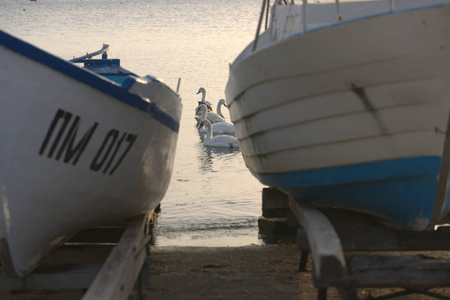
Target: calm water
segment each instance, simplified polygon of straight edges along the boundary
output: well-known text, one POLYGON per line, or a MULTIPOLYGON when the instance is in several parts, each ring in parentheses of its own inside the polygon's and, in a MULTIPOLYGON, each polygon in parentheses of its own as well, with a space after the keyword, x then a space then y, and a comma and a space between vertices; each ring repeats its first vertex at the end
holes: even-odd
POLYGON ((228 66, 239 53, 254 37, 261 4, 261 0, 207 0, 41 0, 37 1, 21 0, 0 0, 0 29, 16 36, 62 58, 67 59, 100 49, 103 43, 110 44, 109 58, 121 58, 122 66, 140 75, 150 74, 159 77, 175 90, 181 77, 180 93, 184 106, 174 172, 170 187, 163 201, 157 229, 157 243, 161 246, 181 245, 190 246, 235 246, 264 243, 258 234, 257 220, 261 213, 261 191, 263 186, 249 174, 239 151, 217 151, 204 148, 195 126, 194 109, 201 97, 196 94, 200 87, 205 87, 207 99, 215 104, 220 98, 224 98, 224 91, 228 75, 228 66))

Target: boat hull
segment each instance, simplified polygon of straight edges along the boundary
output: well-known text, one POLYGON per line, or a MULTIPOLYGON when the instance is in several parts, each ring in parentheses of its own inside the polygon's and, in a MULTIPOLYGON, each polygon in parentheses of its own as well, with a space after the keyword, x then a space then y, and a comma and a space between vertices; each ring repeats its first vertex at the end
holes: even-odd
MULTIPOLYGON (((250 171, 264 184, 277 187, 294 197, 309 201, 315 205, 351 209, 374 215, 390 226, 418 230, 426 229, 433 212, 436 197, 450 106, 450 89, 448 83, 450 76, 450 39, 446 33, 450 28, 450 8, 447 4, 393 12, 337 23, 290 36, 276 42, 264 44, 264 33, 256 51, 252 52, 248 48, 232 65, 226 91, 227 102, 243 156, 250 171)), ((444 216, 449 210, 448 205, 444 205, 439 216, 444 216)))
POLYGON ((169 115, 148 100, 128 91, 138 88, 139 82, 132 83, 126 88, 38 50, 28 45, 32 55, 20 53, 10 42, 5 47, 0 47, 0 83, 2 96, 0 100, 0 185, 1 189, 0 234, 3 265, 9 260, 16 274, 22 277, 32 270, 46 253, 68 235, 85 228, 114 222, 148 212, 159 204, 168 187, 173 167, 181 108, 180 97, 156 80, 148 80, 147 86, 156 85, 167 103, 172 103, 169 115), (48 59, 50 63, 43 63, 42 58, 48 59))

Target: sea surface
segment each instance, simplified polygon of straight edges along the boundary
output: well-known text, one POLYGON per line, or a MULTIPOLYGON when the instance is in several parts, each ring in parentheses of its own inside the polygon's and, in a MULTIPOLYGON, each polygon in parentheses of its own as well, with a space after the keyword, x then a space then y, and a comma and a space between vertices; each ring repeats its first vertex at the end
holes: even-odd
MULTIPOLYGON (((216 105, 220 98, 225 98, 224 91, 229 71, 229 65, 239 53, 255 36, 261 4, 261 0, 108 0, 0 0, 0 29, 66 60, 101 49, 102 44, 110 44, 109 58, 120 58, 122 66, 140 75, 154 75, 176 90, 180 78, 179 93, 184 104, 173 176, 168 190, 162 202, 157 228, 157 246, 241 246, 266 243, 258 231, 257 221, 261 214, 261 193, 263 186, 250 174, 239 151, 209 149, 203 146, 195 125, 194 110, 202 96, 196 92, 202 87, 206 88, 206 99, 216 105)), ((229 117, 227 109, 222 107, 225 115, 229 117)))

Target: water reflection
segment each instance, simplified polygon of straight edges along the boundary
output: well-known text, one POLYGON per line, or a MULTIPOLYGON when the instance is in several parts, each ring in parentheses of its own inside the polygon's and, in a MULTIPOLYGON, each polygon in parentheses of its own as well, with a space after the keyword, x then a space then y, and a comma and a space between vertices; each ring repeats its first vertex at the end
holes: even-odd
POLYGON ((203 146, 203 142, 205 138, 206 134, 202 133, 198 133, 199 137, 199 142, 196 148, 197 152, 197 158, 199 162, 199 169, 203 172, 215 172, 213 167, 214 163, 214 160, 232 160, 241 154, 240 153, 239 149, 230 148, 212 147, 203 146))

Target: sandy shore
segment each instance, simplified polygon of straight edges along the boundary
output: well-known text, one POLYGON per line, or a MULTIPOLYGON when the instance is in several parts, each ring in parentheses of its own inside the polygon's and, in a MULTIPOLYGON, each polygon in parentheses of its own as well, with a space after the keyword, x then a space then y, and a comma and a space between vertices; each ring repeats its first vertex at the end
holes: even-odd
MULTIPOLYGON (((154 246, 151 251, 150 278, 150 287, 144 289, 143 300, 170 300, 175 299, 198 300, 233 299, 251 300, 262 299, 292 299, 313 300, 317 299, 317 289, 313 286, 310 263, 308 263, 307 272, 298 272, 298 266, 300 259, 300 253, 295 245, 291 244, 276 245, 253 246, 243 247, 162 247, 154 246)), ((15 300, 63 300, 81 299, 84 291, 78 290, 70 291, 52 291, 18 292, 0 291, 0 299, 15 300)), ((358 296, 362 299, 368 298, 369 294, 376 296, 385 295, 394 289, 358 289, 358 296)), ((430 297, 421 295, 409 295, 395 299, 406 300, 422 300, 435 299, 430 297)), ((327 300, 341 299, 335 288, 329 288, 327 300)), ((446 296, 450 297, 450 289, 441 290, 446 296)), ((448 251, 441 254, 448 259, 448 251)))
MULTIPOLYGON (((313 286, 310 261, 307 266, 307 272, 298 272, 298 266, 300 259, 300 253, 295 245, 266 245, 234 248, 160 248, 156 247, 152 249, 151 280, 151 287, 145 290, 144 299, 157 299, 161 300, 176 299, 202 300, 225 299, 240 299, 244 300, 263 299, 290 299, 317 300, 317 289, 313 286)), ((402 289, 360 289, 358 291, 358 297, 362 299, 370 299, 370 295, 374 297, 388 294, 402 289)), ((436 299, 432 297, 416 294, 395 298, 401 300, 423 300, 436 299)), ((329 288, 327 294, 328 300, 341 299, 336 289, 329 288)), ((448 252, 424 253, 448 259, 448 252)), ((450 298, 450 289, 435 289, 434 291, 442 293, 450 298)))
POLYGON ((300 254, 294 245, 268 245, 266 246, 257 246, 230 248, 156 248, 152 248, 151 281, 151 287, 145 291, 145 299, 294 299, 303 299, 302 294, 313 289, 310 281, 302 280, 303 276, 297 270, 300 254))

